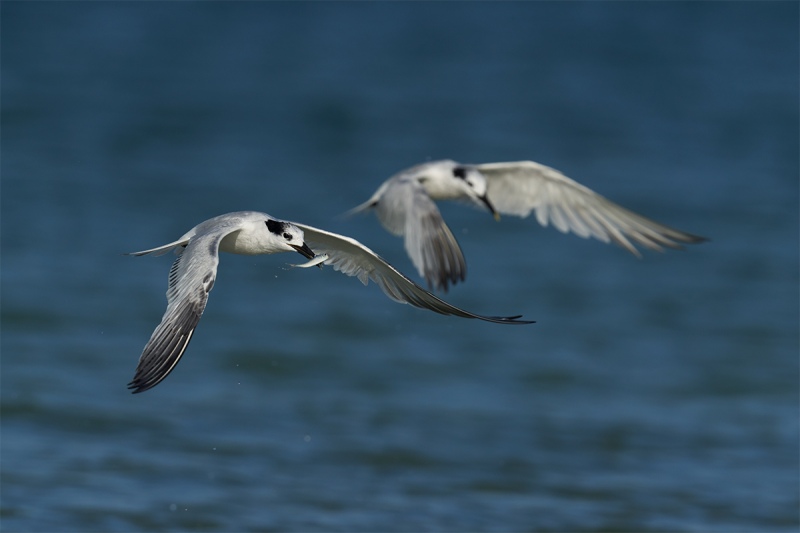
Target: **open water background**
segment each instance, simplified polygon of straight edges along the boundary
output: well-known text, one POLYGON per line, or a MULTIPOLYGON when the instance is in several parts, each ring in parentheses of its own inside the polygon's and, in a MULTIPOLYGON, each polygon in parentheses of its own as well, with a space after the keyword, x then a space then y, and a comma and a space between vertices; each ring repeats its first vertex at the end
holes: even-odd
POLYGON ((3 531, 798 531, 798 100, 798 3, 354 3, 10 2, 0 3, 2 272, 0 526, 3 531), (336 216, 367 198, 384 178, 407 166, 438 157, 473 162, 531 159, 548 164, 634 211, 712 239, 709 243, 638 260, 621 250, 506 216, 501 222, 459 205, 441 207, 468 256, 469 278, 446 296, 454 304, 485 314, 523 313, 535 326, 507 327, 441 316, 389 302, 377 289, 327 269, 287 270, 295 256, 223 256, 219 278, 187 355, 163 384, 135 397, 125 389, 146 340, 163 313, 169 258, 132 258, 120 254, 170 242, 202 220, 228 211, 254 209, 354 236, 417 279, 399 240, 385 233, 373 217, 342 220, 336 216))

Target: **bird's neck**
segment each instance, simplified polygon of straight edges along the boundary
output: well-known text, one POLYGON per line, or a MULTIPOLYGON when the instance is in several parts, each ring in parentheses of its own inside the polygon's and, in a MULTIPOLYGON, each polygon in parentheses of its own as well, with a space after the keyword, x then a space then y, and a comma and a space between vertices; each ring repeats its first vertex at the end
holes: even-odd
POLYGON ((224 252, 243 255, 257 255, 271 253, 275 252, 269 244, 259 237, 257 233, 245 230, 241 230, 232 233, 223 238, 220 243, 219 250, 224 252))
POLYGON ((422 185, 429 197, 435 200, 455 200, 465 198, 469 196, 460 184, 447 180, 433 179, 429 179, 421 182, 422 185))

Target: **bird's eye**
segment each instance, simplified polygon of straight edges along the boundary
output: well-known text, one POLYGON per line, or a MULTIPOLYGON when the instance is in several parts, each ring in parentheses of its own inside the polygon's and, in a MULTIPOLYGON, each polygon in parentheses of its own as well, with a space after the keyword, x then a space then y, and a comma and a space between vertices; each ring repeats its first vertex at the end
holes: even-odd
POLYGON ((283 236, 286 240, 292 240, 292 238, 291 234, 287 233, 284 233, 283 236))
POLYGON ((463 167, 455 167, 452 171, 453 175, 461 179, 465 179, 466 175, 466 169, 463 167))

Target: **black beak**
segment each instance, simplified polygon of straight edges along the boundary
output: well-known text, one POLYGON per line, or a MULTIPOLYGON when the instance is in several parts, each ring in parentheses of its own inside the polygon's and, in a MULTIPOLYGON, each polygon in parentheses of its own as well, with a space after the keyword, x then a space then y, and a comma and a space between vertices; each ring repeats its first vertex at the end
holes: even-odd
POLYGON ((478 198, 480 198, 480 199, 485 205, 493 216, 496 221, 500 221, 500 215, 495 209, 488 199, 489 198, 485 195, 478 198))
POLYGON ((302 246, 290 244, 296 251, 305 257, 312 260, 315 256, 315 254, 304 242, 302 246))

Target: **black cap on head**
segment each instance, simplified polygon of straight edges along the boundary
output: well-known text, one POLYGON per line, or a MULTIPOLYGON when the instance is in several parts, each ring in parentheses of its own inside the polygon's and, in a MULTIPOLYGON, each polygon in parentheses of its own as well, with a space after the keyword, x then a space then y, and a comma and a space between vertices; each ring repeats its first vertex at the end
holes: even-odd
POLYGON ((266 221, 267 228, 268 226, 269 231, 277 235, 281 235, 285 230, 287 226, 286 222, 281 222, 270 219, 266 221))

